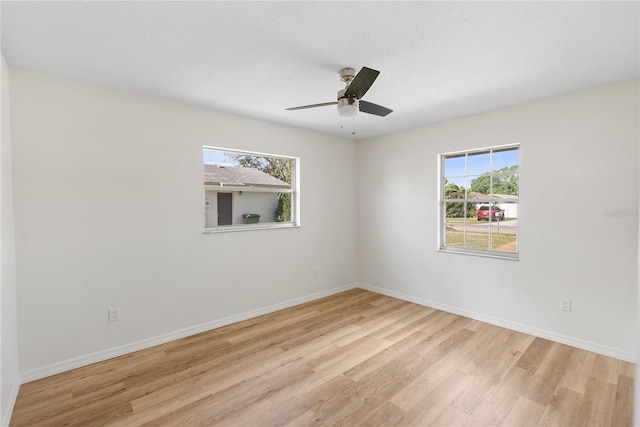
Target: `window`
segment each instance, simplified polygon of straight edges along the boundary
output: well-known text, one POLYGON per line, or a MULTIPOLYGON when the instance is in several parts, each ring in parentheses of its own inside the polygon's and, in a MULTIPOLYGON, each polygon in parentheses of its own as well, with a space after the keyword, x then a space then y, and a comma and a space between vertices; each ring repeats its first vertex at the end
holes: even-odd
POLYGON ((299 225, 298 181, 299 159, 292 157, 211 147, 203 147, 203 168, 205 232, 211 233, 215 232, 273 228, 285 228, 299 225))
POLYGON ((439 220, 439 249, 443 251, 517 259, 518 255, 519 152, 518 144, 499 147, 440 155, 439 220))

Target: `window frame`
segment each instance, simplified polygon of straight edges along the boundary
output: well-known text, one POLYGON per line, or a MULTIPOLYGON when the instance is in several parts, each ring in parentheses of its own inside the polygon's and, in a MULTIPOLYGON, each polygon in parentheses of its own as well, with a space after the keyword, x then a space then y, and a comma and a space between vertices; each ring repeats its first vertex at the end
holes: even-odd
MULTIPOLYGON (((512 143, 509 144, 463 150, 438 154, 438 162, 437 219, 437 251, 442 252, 511 260, 519 261, 520 214, 520 173, 521 143, 512 143), (446 224, 446 203, 458 202, 477 203, 477 199, 471 198, 467 192, 463 199, 445 199, 445 159, 449 157, 453 157, 463 155, 467 157, 474 154, 491 153, 489 159, 490 171, 490 181, 492 186, 493 170, 493 151, 505 151, 511 149, 518 149, 518 194, 515 202, 517 203, 518 221, 516 237, 516 252, 512 253, 485 249, 478 249, 463 247, 445 246, 446 224)), ((505 200, 494 197, 490 197, 486 199, 482 199, 482 202, 487 204, 503 202, 505 200)), ((477 175, 473 174, 469 174, 467 162, 465 160, 465 175, 460 177, 456 176, 447 178, 466 178, 477 175)), ((465 242, 466 240, 466 220, 463 227, 465 230, 465 242)), ((491 246, 491 232, 488 239, 491 246)), ((466 206, 464 218, 466 219, 466 206)))
MULTIPOLYGON (((291 189, 280 191, 278 193, 291 193, 291 213, 292 219, 288 222, 259 222, 255 224, 237 224, 207 227, 206 219, 204 219, 204 234, 211 234, 258 230, 299 228, 301 226, 300 213, 300 157, 231 148, 219 147, 207 145, 203 145, 201 149, 201 155, 203 155, 205 150, 211 150, 229 153, 260 157, 268 157, 284 159, 292 161, 291 179, 291 189)), ((224 192, 240 192, 249 190, 245 187, 240 187, 227 186, 218 188, 224 192)), ((207 185, 202 185, 202 193, 203 207, 206 203, 206 197, 207 185)), ((266 192, 258 188, 253 188, 251 192, 266 192)), ((201 165, 205 165, 204 159, 201 159, 201 165)))

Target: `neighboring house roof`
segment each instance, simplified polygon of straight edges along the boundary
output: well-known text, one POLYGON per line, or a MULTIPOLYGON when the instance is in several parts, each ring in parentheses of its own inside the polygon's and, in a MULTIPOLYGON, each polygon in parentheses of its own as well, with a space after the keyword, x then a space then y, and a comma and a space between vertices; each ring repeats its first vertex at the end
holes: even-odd
POLYGON ((469 192, 469 197, 475 199, 486 199, 490 198, 490 196, 482 193, 474 192, 469 192))
POLYGON ((502 199, 506 201, 517 201, 519 197, 520 196, 515 195, 501 194, 493 194, 490 196, 502 199))
POLYGON ((506 202, 513 201, 517 201, 519 196, 515 195, 499 194, 493 194, 487 195, 482 193, 474 192, 470 192, 469 195, 471 198, 478 199, 502 199, 506 202))
POLYGON ((237 167, 229 166, 208 165, 204 164, 204 185, 220 186, 247 187, 278 188, 290 189, 291 185, 283 181, 254 168, 237 167))

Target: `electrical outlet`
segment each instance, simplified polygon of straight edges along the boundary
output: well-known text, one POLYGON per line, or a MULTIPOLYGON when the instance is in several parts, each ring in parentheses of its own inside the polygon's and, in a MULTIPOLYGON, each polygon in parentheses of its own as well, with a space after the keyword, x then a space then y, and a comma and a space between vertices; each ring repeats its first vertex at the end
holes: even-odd
POLYGON ((318 278, 319 276, 319 271, 318 269, 314 269, 313 272, 313 276, 314 278, 318 278))
POLYGON ((572 300, 570 299, 561 299, 561 309, 564 311, 568 311, 569 313, 572 309, 572 300))
POLYGON ((108 309, 108 321, 110 322, 114 322, 119 320, 119 307, 113 307, 108 309))

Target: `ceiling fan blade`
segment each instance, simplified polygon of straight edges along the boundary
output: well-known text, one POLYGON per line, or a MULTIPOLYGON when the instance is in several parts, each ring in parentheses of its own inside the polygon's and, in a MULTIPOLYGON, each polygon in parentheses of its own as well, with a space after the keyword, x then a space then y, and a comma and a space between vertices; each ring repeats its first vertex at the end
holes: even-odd
POLYGON ((324 106, 335 105, 338 103, 334 101, 335 102, 330 102, 300 106, 296 107, 286 108, 286 110, 291 111, 320 107, 324 106))
POLYGON ((394 111, 387 108, 367 101, 359 100, 359 111, 383 117, 388 115, 390 113, 394 111))
POLYGON ((358 99, 361 99, 371 86, 377 77, 380 73, 379 71, 375 70, 365 67, 363 67, 357 74, 353 79, 347 88, 344 95, 348 97, 354 97, 358 99))

